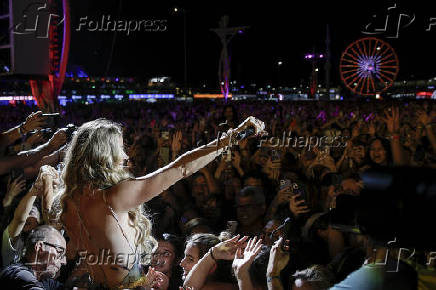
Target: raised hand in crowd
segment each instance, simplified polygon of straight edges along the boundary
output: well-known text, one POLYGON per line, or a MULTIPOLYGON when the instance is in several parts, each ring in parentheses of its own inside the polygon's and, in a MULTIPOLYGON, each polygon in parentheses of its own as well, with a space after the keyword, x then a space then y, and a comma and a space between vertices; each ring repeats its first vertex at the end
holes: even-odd
POLYGON ((316 146, 313 150, 316 155, 314 159, 310 162, 307 168, 311 169, 318 165, 321 165, 329 169, 330 172, 336 172, 337 168, 334 160, 331 156, 328 151, 318 149, 316 146))
POLYGON ((344 161, 350 158, 352 158, 351 157, 353 150, 353 144, 352 140, 348 140, 347 143, 347 144, 340 159, 336 162, 335 167, 339 170, 344 163, 344 161))
POLYGON ((22 124, 21 126, 22 134, 25 134, 35 129, 38 129, 44 127, 45 123, 45 119, 43 116, 41 111, 37 111, 29 115, 26 119, 22 124))
POLYGON ((50 139, 48 142, 48 144, 50 151, 54 151, 58 149, 67 142, 67 138, 66 133, 67 129, 63 128, 62 129, 58 129, 50 139))
POLYGON ((183 131, 179 130, 175 132, 175 133, 172 137, 171 143, 171 147, 173 160, 174 160, 176 156, 180 153, 182 145, 182 132, 183 131))
POLYGON ((164 274, 160 272, 155 270, 154 268, 150 266, 146 275, 145 284, 141 285, 146 289, 160 289, 164 290, 168 289, 168 279, 164 274))
POLYGON ((25 141, 25 143, 29 145, 31 148, 34 145, 39 143, 43 141, 44 140, 43 135, 41 131, 36 131, 36 132, 28 137, 25 141))
POLYGON ((399 133, 400 125, 400 118, 399 107, 396 107, 392 106, 392 108, 386 109, 385 108, 384 114, 384 118, 381 119, 386 123, 387 129, 390 134, 397 134, 399 133))
POLYGON ((5 208, 11 205, 12 202, 14 198, 18 195, 24 190, 26 185, 26 180, 22 178, 24 177, 21 175, 19 176, 13 180, 12 181, 11 175, 8 179, 7 187, 7 191, 3 199, 3 207, 5 208))
POLYGON ((210 164, 208 164, 208 165, 200 169, 199 172, 202 173, 205 179, 207 187, 208 187, 208 191, 210 194, 214 194, 219 192, 219 188, 216 181, 211 173, 210 164))
POLYGON ((274 244, 271 249, 268 263, 266 277, 267 275, 267 282, 268 290, 279 290, 283 289, 280 277, 281 271, 285 268, 288 263, 290 259, 289 249, 289 245, 286 245, 286 242, 282 236, 274 244), (283 247, 285 250, 287 251, 283 251, 283 247))
POLYGON ((157 273, 157 280, 154 284, 152 288, 152 289, 163 290, 167 290, 169 287, 169 277, 163 273, 161 272, 156 271, 157 273))
POLYGON ((292 193, 290 187, 290 185, 279 190, 272 201, 268 208, 266 215, 265 220, 269 220, 273 219, 276 214, 278 210, 279 205, 288 203, 291 199, 292 197, 292 193))
POLYGON ((244 245, 249 237, 247 236, 240 238, 240 235, 236 235, 230 239, 222 242, 211 248, 211 253, 216 260, 232 260, 235 256, 237 249, 243 248, 244 245))
POLYGON ((240 235, 238 235, 230 239, 219 243, 213 247, 211 247, 207 253, 203 256, 191 270, 186 278, 184 282, 184 286, 192 287, 195 289, 201 289, 206 282, 208 275, 216 269, 218 260, 231 260, 233 259, 238 248, 243 247, 248 237, 244 236, 243 238, 239 239, 240 235))
POLYGON ((390 136, 391 142, 392 157, 394 165, 405 165, 408 163, 404 154, 402 146, 400 142, 400 114, 399 107, 392 106, 391 108, 385 110, 384 113, 385 117, 381 119, 386 123, 388 133, 392 135, 390 136))
POLYGON ((357 121, 354 125, 352 129, 352 136, 350 137, 354 138, 356 137, 360 134, 361 128, 361 121, 359 121, 361 120, 357 121))
POLYGON ((41 111, 37 111, 39 112, 32 113, 27 117, 25 121, 17 126, 6 131, 0 134, 0 146, 7 146, 11 144, 29 132, 35 129, 40 128, 44 125, 44 119, 41 111))
POLYGON ((369 123, 368 128, 368 134, 372 136, 373 137, 375 137, 377 132, 376 127, 375 121, 373 120, 372 119, 369 123))
POLYGON ((288 187, 283 188, 277 192, 276 199, 277 199, 277 203, 280 204, 286 203, 290 201, 292 197, 292 193, 290 187, 291 186, 286 186, 288 187))
POLYGON ((241 247, 237 248, 232 265, 232 268, 238 281, 238 285, 240 290, 246 290, 253 289, 253 285, 249 273, 249 269, 255 258, 257 254, 261 251, 262 247, 262 239, 257 240, 257 236, 249 239, 247 244, 243 250, 241 247))
POLYGON ((292 195, 289 201, 289 208, 290 210, 296 218, 302 214, 309 212, 310 210, 307 205, 306 201, 303 199, 299 199, 301 196, 301 194, 294 194, 296 195, 292 195))
POLYGON ((226 168, 228 163, 225 156, 223 154, 220 158, 219 162, 214 174, 214 178, 217 180, 221 179, 222 173, 226 168))
POLYGON ((27 138, 23 143, 15 145, 13 148, 15 153, 17 153, 24 150, 28 150, 32 148, 35 144, 41 143, 44 139, 43 135, 41 131, 36 131, 27 138))
POLYGON ((44 202, 44 197, 47 201, 50 197, 49 186, 47 186, 49 181, 54 181, 57 177, 53 171, 49 166, 43 166, 40 171, 36 180, 32 187, 20 201, 14 213, 14 216, 7 229, 8 233, 10 239, 13 239, 20 235, 25 225, 27 219, 34 203, 37 197, 43 198, 43 204, 44 202))
POLYGON ((241 166, 241 157, 240 153, 236 150, 232 151, 232 165, 237 171, 240 176, 243 176, 244 174, 244 172, 241 166))

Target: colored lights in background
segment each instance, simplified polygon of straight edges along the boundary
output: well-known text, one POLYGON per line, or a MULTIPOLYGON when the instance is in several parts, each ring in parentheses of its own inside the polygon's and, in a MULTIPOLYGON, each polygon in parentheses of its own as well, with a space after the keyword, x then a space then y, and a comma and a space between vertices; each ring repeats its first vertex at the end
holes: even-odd
POLYGON ((34 96, 0 96, 0 101, 27 101, 34 100, 33 97, 34 96))
POLYGON ((305 54, 305 59, 311 59, 320 58, 324 58, 324 54, 316 54, 308 53, 310 54, 305 54))
POLYGON ((19 102, 23 102, 27 105, 36 105, 37 103, 33 96, 0 96, 0 105, 15 105, 17 101, 19 102))
POLYGON ((416 98, 419 99, 430 99, 434 97, 432 96, 436 94, 433 92, 425 91, 421 91, 416 93, 416 98))
MULTIPOLYGON (((222 94, 194 94, 193 97, 196 98, 218 98, 216 99, 224 98, 224 95, 222 94)), ((232 98, 232 94, 228 94, 227 96, 228 98, 232 98)))
POLYGON ((175 95, 173 94, 129 94, 129 99, 174 99, 175 95))

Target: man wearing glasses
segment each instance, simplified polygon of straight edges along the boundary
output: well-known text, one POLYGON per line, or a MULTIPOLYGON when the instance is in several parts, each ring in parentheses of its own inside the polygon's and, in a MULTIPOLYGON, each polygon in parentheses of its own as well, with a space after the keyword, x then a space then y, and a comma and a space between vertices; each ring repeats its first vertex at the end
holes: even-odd
POLYGON ((3 269, 0 273, 0 285, 5 289, 30 289, 34 290, 45 289, 63 289, 63 285, 55 280, 62 265, 66 264, 65 251, 66 253, 66 241, 60 232, 53 227, 48 225, 43 225, 36 228, 31 232, 26 240, 22 257, 20 263, 12 264, 3 269))

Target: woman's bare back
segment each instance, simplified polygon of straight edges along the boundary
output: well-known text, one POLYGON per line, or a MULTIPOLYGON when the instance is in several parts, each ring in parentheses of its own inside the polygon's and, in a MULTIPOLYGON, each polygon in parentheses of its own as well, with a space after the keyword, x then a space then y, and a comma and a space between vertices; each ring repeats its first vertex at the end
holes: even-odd
POLYGON ((94 281, 109 286, 115 286, 120 284, 137 258, 135 255, 135 229, 129 223, 129 217, 128 212, 115 212, 116 218, 113 216, 109 207, 105 202, 103 197, 104 191, 100 190, 93 193, 73 194, 73 198, 66 201, 66 211, 64 215, 65 228, 67 233, 70 238, 69 249, 73 251, 68 254, 69 259, 78 256, 82 267, 89 271, 94 281))

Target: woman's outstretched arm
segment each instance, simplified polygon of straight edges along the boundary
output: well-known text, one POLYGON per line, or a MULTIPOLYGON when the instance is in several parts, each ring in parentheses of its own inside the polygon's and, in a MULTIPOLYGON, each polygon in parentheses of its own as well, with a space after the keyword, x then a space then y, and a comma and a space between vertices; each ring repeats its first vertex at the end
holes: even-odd
MULTIPOLYGON (((112 207, 117 211, 126 211, 136 207, 158 195, 163 191, 167 189, 178 181, 191 175, 207 165, 223 152, 224 148, 230 143, 230 136, 226 134, 223 136, 218 133, 218 138, 208 144, 199 147, 185 153, 169 164, 145 176, 130 180, 124 181, 113 187, 107 192, 107 196, 112 207)), ((265 126, 263 122, 253 117, 249 117, 236 129, 234 135, 249 127, 255 127, 255 136, 266 134, 264 130, 265 126)))

